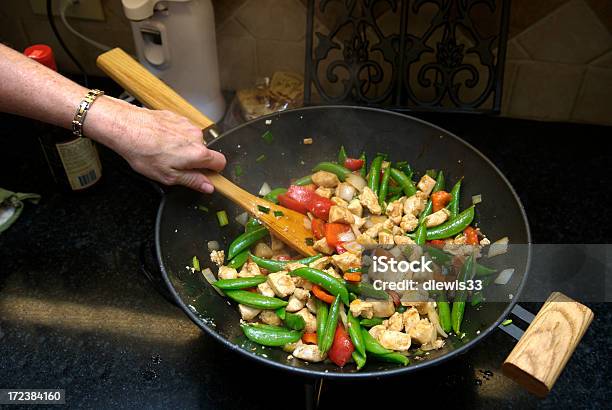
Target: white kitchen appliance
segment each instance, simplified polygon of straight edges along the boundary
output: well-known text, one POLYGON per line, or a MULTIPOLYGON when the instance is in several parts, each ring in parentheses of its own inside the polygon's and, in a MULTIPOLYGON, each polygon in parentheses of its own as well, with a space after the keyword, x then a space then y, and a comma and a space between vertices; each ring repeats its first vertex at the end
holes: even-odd
POLYGON ((218 69, 213 8, 210 0, 122 0, 125 15, 130 20, 139 60, 146 68, 165 82, 193 105, 217 123, 222 117, 225 109, 225 103, 221 93, 218 69))

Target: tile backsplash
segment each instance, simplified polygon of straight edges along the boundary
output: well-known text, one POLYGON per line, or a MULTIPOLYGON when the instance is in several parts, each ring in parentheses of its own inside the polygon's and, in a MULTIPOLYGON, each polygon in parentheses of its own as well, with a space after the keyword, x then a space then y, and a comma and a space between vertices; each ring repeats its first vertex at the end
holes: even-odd
MULTIPOLYGON (((510 32, 505 73, 502 115, 507 116, 552 121, 573 121, 612 125, 612 0, 511 0, 510 32)), ((223 89, 237 89, 251 86, 259 77, 271 75, 275 70, 290 70, 303 73, 304 60, 307 0, 213 0, 215 15, 221 81, 223 89)), ((33 14, 27 0, 1 0, 0 5, 0 41, 20 50, 33 43, 44 42, 54 47, 60 68, 71 73, 76 68, 56 43, 45 17, 33 14)), ((106 21, 71 20, 78 30, 104 44, 121 47, 133 54, 134 48, 129 21, 124 17, 120 0, 102 0, 106 21)), ((99 51, 71 35, 60 23, 58 26, 70 47, 91 74, 101 74, 94 64, 99 51)), ((319 27, 324 27, 325 16, 318 16, 315 23, 319 27)))

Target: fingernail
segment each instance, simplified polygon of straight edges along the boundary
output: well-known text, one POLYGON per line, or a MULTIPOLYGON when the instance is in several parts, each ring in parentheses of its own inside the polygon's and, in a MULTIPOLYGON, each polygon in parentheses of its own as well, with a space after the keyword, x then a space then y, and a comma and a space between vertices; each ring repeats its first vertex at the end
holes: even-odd
POLYGON ((204 182, 201 187, 202 191, 209 194, 213 192, 214 188, 213 187, 210 183, 204 182))

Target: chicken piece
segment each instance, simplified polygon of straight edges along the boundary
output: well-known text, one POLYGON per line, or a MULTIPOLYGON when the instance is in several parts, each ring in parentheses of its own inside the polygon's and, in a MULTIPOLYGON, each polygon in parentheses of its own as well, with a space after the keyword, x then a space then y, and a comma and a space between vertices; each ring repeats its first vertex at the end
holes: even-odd
POLYGON ((261 275, 261 272, 258 265, 255 262, 251 261, 247 261, 243 266, 239 273, 238 272, 238 277, 242 278, 245 277, 252 277, 261 275))
POLYGON ((350 304, 349 308, 351 313, 355 317, 363 316, 363 318, 370 319, 373 317, 374 313, 373 306, 371 302, 363 301, 359 299, 354 299, 350 304))
POLYGON ((275 295, 274 291, 273 290, 267 282, 265 282, 258 285, 257 286, 258 291, 261 295, 270 297, 274 297, 275 295))
POLYGON ((291 278, 297 288, 301 288, 307 290, 311 290, 312 288, 312 283, 305 279, 297 276, 292 276, 291 278))
POLYGON ((334 189, 333 188, 329 188, 319 187, 315 190, 315 193, 321 196, 329 199, 330 198, 331 198, 334 193, 334 189))
POLYGON ((447 208, 443 208, 438 211, 427 216, 424 221, 427 228, 435 227, 443 223, 450 217, 450 212, 447 208))
POLYGON ((271 239, 271 247, 272 251, 278 254, 284 248, 284 244, 279 238, 272 234, 270 235, 271 239))
POLYGON ((331 258, 333 264, 343 271, 346 271, 351 268, 357 268, 361 266, 361 259, 356 255, 350 252, 343 252, 345 253, 334 255, 331 258))
POLYGON ((404 233, 404 231, 400 228, 402 227, 396 226, 394 225, 392 229, 391 230, 393 235, 403 235, 404 233))
POLYGON ((376 238, 381 230, 383 229, 383 224, 381 223, 376 223, 373 225, 364 232, 364 234, 372 238, 376 238))
POLYGON ((331 261, 331 258, 327 256, 324 256, 310 263, 308 266, 312 268, 321 270, 325 268, 331 261))
POLYGON ((418 218, 412 214, 408 213, 402 217, 400 224, 400 228, 405 232, 410 232, 414 231, 417 227, 419 222, 418 218))
POLYGON ((274 311, 270 310, 263 310, 259 315, 259 319, 264 323, 270 325, 281 326, 282 322, 280 318, 274 311))
POLYGON ((381 230, 378 235, 378 243, 381 245, 394 245, 394 238, 392 233, 388 230, 381 230))
MULTIPOLYGON (((299 311, 305 307, 305 302, 296 297, 294 293, 293 295, 289 296, 288 303, 284 309, 288 312, 295 312, 299 311)), ((296 290, 298 289, 297 287, 296 290)))
POLYGON ((332 202, 336 205, 343 208, 347 208, 348 206, 348 202, 341 198, 337 196, 333 196, 331 199, 332 202))
POLYGON ((417 290, 410 290, 404 292, 401 299, 401 305, 414 308, 422 315, 426 315, 428 311, 428 305, 427 296, 423 294, 417 290))
POLYGON ((354 224, 354 217, 352 213, 347 208, 338 206, 334 205, 330 207, 329 218, 329 223, 335 223, 354 224))
POLYGON ((297 269, 302 268, 307 266, 303 264, 296 262, 290 262, 285 265, 286 270, 290 272, 297 269))
POLYGON ((310 295, 310 291, 302 288, 297 288, 297 286, 292 296, 294 296, 305 303, 309 299, 310 295))
POLYGON ((379 215, 382 213, 382 209, 380 205, 376 194, 368 187, 364 187, 363 192, 359 196, 360 203, 364 206, 367 207, 370 212, 375 215, 379 215))
MULTIPOLYGON (((382 228, 387 230, 391 231, 395 225, 393 221, 389 218, 387 218, 383 223, 383 224, 382 228)), ((401 222, 401 219, 400 220, 401 222)))
POLYGON ((385 320, 387 329, 388 330, 401 332, 404 328, 402 314, 398 312, 396 312, 387 320, 385 320))
POLYGON ((305 328, 305 332, 312 333, 316 332, 317 328, 316 321, 316 317, 307 309, 309 308, 304 308, 299 311, 295 314, 302 316, 306 324, 305 328))
POLYGON ((364 233, 357 236, 356 241, 360 244, 366 247, 370 246, 374 246, 377 245, 377 241, 375 240, 370 236, 364 233))
POLYGON ((306 305, 307 309, 313 314, 316 315, 317 310, 316 299, 315 297, 310 297, 307 302, 306 305))
POLYGON ((299 341, 293 351, 292 355, 296 358, 304 360, 310 362, 320 362, 326 359, 326 354, 321 352, 316 344, 305 344, 299 341))
POLYGON ((395 313, 395 308, 393 302, 391 298, 387 299, 389 300, 384 300, 368 299, 366 301, 372 303, 374 317, 386 318, 389 317, 395 313))
POLYGON ((402 317, 404 328, 405 328, 407 333, 408 333, 410 329, 414 326, 420 321, 420 317, 419 313, 416 308, 412 307, 402 313, 402 317))
POLYGON ((341 275, 333 268, 335 267, 330 266, 330 267, 324 270, 324 272, 328 273, 331 276, 336 278, 341 279, 341 275))
POLYGON ((437 336, 437 332, 434 325, 427 319, 425 318, 416 323, 413 327, 410 328, 409 333, 410 337, 417 343, 422 345, 424 344, 431 343, 436 340, 437 336))
POLYGON ((322 238, 316 241, 315 241, 313 245, 313 249, 318 252, 328 255, 331 255, 336 250, 330 246, 327 242, 325 238, 322 238))
POLYGON ((394 224, 399 225, 402 218, 403 212, 403 206, 402 201, 397 200, 388 204, 385 211, 386 215, 392 220, 394 224))
POLYGON ((355 222, 352 225, 353 229, 357 228, 356 229, 358 230, 362 228, 366 221, 366 219, 365 217, 361 217, 354 215, 355 222))
POLYGON ((312 182, 320 187, 329 188, 334 188, 338 185, 340 181, 336 175, 330 172, 324 171, 318 171, 311 175, 312 182))
POLYGON ((211 251, 210 256, 211 261, 215 263, 218 267, 222 266, 224 262, 224 250, 215 250, 211 251))
POLYGON ((491 244, 491 243, 489 239, 485 237, 486 238, 481 239, 479 243, 482 246, 486 246, 491 244))
POLYGON ((355 215, 355 216, 362 217, 363 213, 363 208, 358 198, 354 198, 354 199, 350 201, 347 207, 349 211, 355 215))
POLYGON ((441 339, 436 339, 435 341, 428 343, 424 344, 419 348, 424 351, 435 350, 439 349, 443 347, 445 343, 445 341, 441 339))
POLYGON ((239 311, 243 320, 249 321, 255 318, 261 311, 260 309, 253 308, 245 305, 239 304, 238 305, 239 311))
POLYGON ((292 294, 295 290, 295 285, 291 278, 286 271, 280 271, 278 272, 272 273, 267 276, 267 282, 275 293, 275 295, 281 298, 284 298, 292 294))
POLYGON ((416 243, 412 239, 407 236, 403 235, 394 235, 393 237, 395 244, 399 246, 403 246, 410 245, 416 243))
POLYGON ((404 204, 404 208, 403 210, 405 215, 410 215, 417 216, 424 210, 426 203, 426 197, 421 193, 417 192, 417 193, 405 199, 404 204))
POLYGON ((377 340, 379 341, 382 346, 388 349, 396 351, 406 351, 410 348, 411 342, 411 338, 408 334, 397 331, 390 330, 386 330, 382 332, 377 340))
POLYGON ((231 268, 227 266, 220 266, 218 272, 218 278, 219 280, 224 279, 236 279, 238 276, 237 270, 233 268, 231 268))
POLYGON ((424 175, 420 180, 417 185, 417 186, 422 192, 428 196, 429 196, 433 189, 436 183, 436 180, 427 175, 424 175))
POLYGON ((378 341, 384 331, 386 331, 386 326, 384 325, 377 325, 372 327, 371 327, 369 331, 368 331, 372 337, 374 337, 378 341))

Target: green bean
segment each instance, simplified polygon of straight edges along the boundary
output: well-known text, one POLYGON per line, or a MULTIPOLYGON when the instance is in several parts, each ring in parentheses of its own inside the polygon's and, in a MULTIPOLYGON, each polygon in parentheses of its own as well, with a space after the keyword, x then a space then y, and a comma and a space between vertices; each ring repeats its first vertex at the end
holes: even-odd
POLYGON ((338 155, 338 164, 343 166, 345 163, 347 158, 347 154, 345 149, 343 145, 340 148, 338 155))
POLYGON ((320 350, 323 346, 322 342, 329 311, 328 305, 324 302, 318 299, 315 299, 316 305, 317 332, 317 344, 320 350))
POLYGON ((257 228, 256 228, 249 232, 244 233, 239 236, 230 244, 228 252, 228 259, 231 259, 242 251, 247 249, 256 242, 264 237, 268 234, 268 230, 263 225, 257 228))
POLYGON ((390 353, 381 355, 373 353, 371 353, 371 357, 372 357, 378 360, 387 362, 396 363, 400 364, 404 366, 408 365, 410 362, 409 358, 400 353, 392 352, 390 353))
POLYGON ((344 283, 348 291, 363 296, 378 299, 384 300, 388 300, 389 296, 384 290, 380 290, 375 288, 372 284, 365 282, 361 282, 357 283, 345 281, 344 283))
POLYGON ((421 246, 421 247, 425 245, 427 236, 427 229, 426 225, 423 223, 418 226, 418 227, 415 234, 415 241, 416 245, 421 246))
POLYGON ((261 309, 277 309, 286 306, 288 302, 274 297, 270 297, 255 293, 243 290, 228 290, 223 293, 236 302, 251 307, 261 309))
POLYGON ((264 199, 276 204, 278 204, 278 196, 287 192, 287 188, 275 188, 263 197, 264 199))
POLYGON ((365 357, 366 354, 365 345, 361 331, 361 326, 359 320, 349 311, 347 314, 348 328, 348 332, 350 336, 353 343, 354 348, 360 354, 365 357))
POLYGON ((231 279, 222 279, 215 282, 214 285, 218 288, 224 290, 235 290, 249 288, 256 286, 266 281, 268 277, 261 275, 257 275, 257 276, 241 278, 231 279))
POLYGON ((366 362, 366 356, 364 355, 359 354, 356 350, 352 353, 352 357, 356 364, 356 365, 357 370, 359 370, 365 366, 366 362))
POLYGON ((339 297, 345 305, 349 305, 348 291, 343 282, 330 275, 326 272, 317 269, 306 267, 301 267, 290 272, 291 275, 298 276, 303 278, 323 288, 333 295, 339 297))
MULTIPOLYGON (((464 314, 467 295, 467 290, 457 290, 455 294, 455 298, 452 305, 451 318, 453 331, 458 335, 460 334, 460 329, 464 314)), ((469 255, 466 259, 459 275, 458 280, 460 282, 465 282, 466 279, 471 276, 474 265, 473 266, 474 260, 473 255, 469 255)))
POLYGON ((378 194, 380 178, 380 172, 384 156, 379 154, 375 157, 370 166, 367 178, 367 186, 376 194, 378 194))
POLYGON ((470 225, 474 217, 474 206, 471 206, 459 214, 457 216, 454 220, 450 220, 442 224, 428 230, 427 235, 427 240, 444 239, 454 236, 461 232, 470 225))
POLYGON ((364 327, 372 327, 377 325, 381 325, 383 323, 383 319, 381 318, 374 317, 369 319, 365 318, 360 320, 360 325, 364 327))
POLYGON ((296 185, 301 186, 308 185, 312 183, 312 180, 311 175, 307 175, 294 181, 292 185, 296 185))
MULTIPOLYGON (((434 193, 443 190, 445 187, 445 180, 444 175, 442 170, 440 170, 437 176, 436 181, 432 193, 434 193)), ((427 202, 426 206, 419 216, 419 223, 422 224, 425 218, 432 213, 433 207, 432 199, 430 198, 427 202)))
POLYGON ((227 266, 231 268, 238 269, 242 267, 247 260, 249 255, 249 251, 248 250, 244 250, 231 259, 228 263, 227 266))
POLYGON ((336 297, 330 308, 325 327, 322 339, 322 346, 320 349, 322 353, 326 353, 331 347, 333 342, 337 325, 339 314, 339 310, 342 302, 340 297, 336 295, 336 297))
POLYGON ((387 195, 389 182, 390 174, 391 167, 390 166, 385 169, 380 185, 379 194, 378 192, 379 199, 379 203, 382 207, 385 204, 387 195))
POLYGON ((449 219, 451 220, 457 217, 459 212, 460 198, 460 192, 462 181, 462 177, 453 187, 450 193, 452 197, 449 203, 447 208, 448 208, 451 214, 449 219))
POLYGON ((392 353, 392 351, 385 348, 365 329, 361 329, 362 331, 362 335, 364 340, 366 351, 370 353, 381 355, 392 353))
POLYGON ((415 194, 417 190, 412 180, 403 172, 395 168, 391 168, 391 172, 390 177, 397 182, 402 189, 405 195, 409 197, 415 194))
POLYGON ((283 319, 285 324, 289 329, 296 330, 303 330, 305 327, 305 322, 304 318, 300 315, 294 314, 295 313, 286 312, 285 314, 285 318, 283 319))
POLYGON ((325 171, 333 173, 338 177, 340 181, 344 181, 347 176, 352 172, 342 165, 336 164, 332 162, 321 162, 311 170, 314 172, 321 171, 325 171))
POLYGON ((402 195, 400 194, 396 194, 392 196, 391 196, 388 201, 388 203, 391 203, 401 198, 402 195))
POLYGON ((246 337, 250 340, 261 345, 275 347, 297 342, 301 337, 301 332, 293 330, 267 328, 260 326, 252 326, 244 324, 241 327, 246 337))
POLYGON ((438 311, 440 322, 442 328, 446 333, 450 332, 452 328, 451 321, 451 314, 449 302, 446 300, 445 293, 441 292, 438 297, 437 306, 438 304, 438 311))
POLYGON ((474 293, 473 294, 471 298, 471 306, 473 307, 477 306, 481 303, 483 302, 484 298, 482 291, 478 291, 474 293))
POLYGON ((249 253, 250 258, 254 262, 260 267, 266 269, 271 272, 277 272, 285 269, 288 263, 298 263, 302 264, 307 265, 313 262, 322 257, 322 254, 319 254, 298 260, 292 261, 281 261, 262 258, 249 253))
POLYGON ((363 162, 362 168, 360 169, 360 173, 361 177, 365 179, 367 176, 367 157, 365 152, 362 152, 360 156, 360 158, 363 162))

